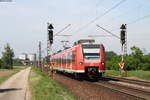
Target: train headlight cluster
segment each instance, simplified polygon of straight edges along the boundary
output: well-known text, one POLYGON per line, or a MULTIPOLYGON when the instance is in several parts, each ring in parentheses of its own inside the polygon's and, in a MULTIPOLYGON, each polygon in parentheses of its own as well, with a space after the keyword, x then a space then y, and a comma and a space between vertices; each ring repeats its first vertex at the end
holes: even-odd
POLYGON ((78 63, 81 65, 83 65, 83 62, 78 63))
POLYGON ((102 62, 101 65, 105 66, 104 65, 106 64, 102 62))

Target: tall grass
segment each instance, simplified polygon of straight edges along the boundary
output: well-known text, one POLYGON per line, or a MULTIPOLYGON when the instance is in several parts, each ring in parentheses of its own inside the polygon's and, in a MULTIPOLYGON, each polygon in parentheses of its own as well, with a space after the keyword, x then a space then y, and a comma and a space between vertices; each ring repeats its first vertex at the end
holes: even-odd
POLYGON ((29 76, 29 83, 32 96, 32 100, 74 100, 74 97, 69 94, 67 90, 62 87, 56 82, 52 79, 51 79, 45 75, 37 69, 36 68, 32 68, 29 76))

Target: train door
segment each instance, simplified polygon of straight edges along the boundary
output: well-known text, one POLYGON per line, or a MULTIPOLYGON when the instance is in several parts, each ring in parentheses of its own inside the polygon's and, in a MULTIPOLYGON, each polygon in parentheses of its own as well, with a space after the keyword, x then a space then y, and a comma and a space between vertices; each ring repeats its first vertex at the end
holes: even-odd
POLYGON ((72 53, 72 70, 76 70, 76 52, 75 49, 72 53))

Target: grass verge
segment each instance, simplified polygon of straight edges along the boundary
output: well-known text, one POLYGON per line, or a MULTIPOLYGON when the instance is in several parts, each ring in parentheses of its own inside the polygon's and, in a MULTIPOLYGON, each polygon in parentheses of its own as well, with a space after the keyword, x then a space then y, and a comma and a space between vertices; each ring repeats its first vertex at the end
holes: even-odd
POLYGON ((15 74, 21 70, 21 68, 16 68, 12 69, 0 69, 1 71, 5 71, 9 70, 14 71, 12 73, 5 75, 1 77, 0 78, 0 84, 6 80, 10 77, 15 74))
MULTIPOLYGON (((127 77, 135 77, 147 80, 150 80, 150 71, 147 71, 138 70, 134 71, 127 71, 127 77)), ((108 75, 119 76, 119 71, 111 70, 107 70, 109 71, 106 71, 105 75, 108 75)))
POLYGON ((73 96, 71 95, 70 94, 68 90, 64 88, 52 79, 51 79, 47 76, 45 75, 37 69, 32 67, 31 70, 29 77, 29 86, 31 91, 32 97, 31 99, 34 100, 75 100, 73 96))

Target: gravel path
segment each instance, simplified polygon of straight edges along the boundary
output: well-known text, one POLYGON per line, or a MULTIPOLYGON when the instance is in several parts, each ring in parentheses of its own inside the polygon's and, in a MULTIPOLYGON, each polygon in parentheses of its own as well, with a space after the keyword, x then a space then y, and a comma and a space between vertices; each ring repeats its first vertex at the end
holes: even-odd
POLYGON ((0 100, 27 100, 26 98, 28 97, 25 95, 29 94, 27 92, 27 85, 29 84, 27 84, 29 72, 30 72, 30 68, 25 68, 27 69, 22 70, 16 74, 14 75, 10 78, 0 85, 0 100))
POLYGON ((139 100, 128 96, 121 93, 115 92, 106 88, 99 86, 95 86, 97 85, 92 84, 92 82, 82 81, 78 81, 65 76, 63 76, 59 74, 55 74, 54 77, 54 79, 58 81, 61 84, 70 90, 72 94, 76 97, 77 100, 139 100))

